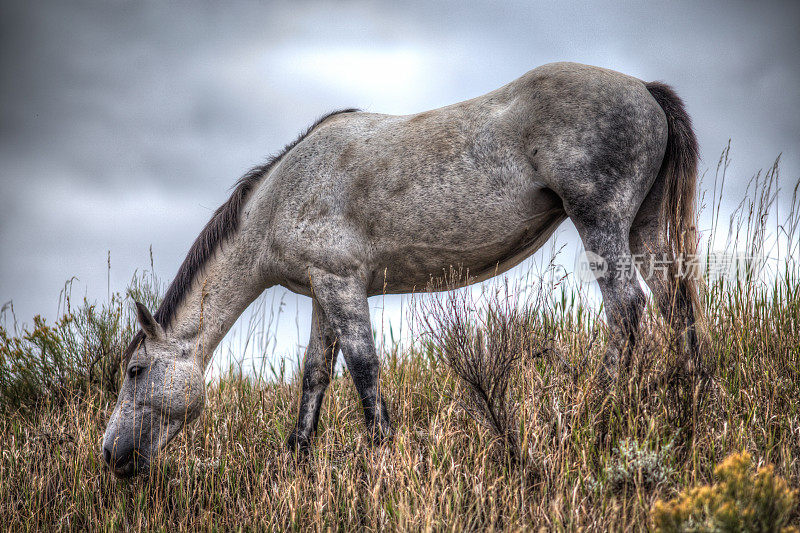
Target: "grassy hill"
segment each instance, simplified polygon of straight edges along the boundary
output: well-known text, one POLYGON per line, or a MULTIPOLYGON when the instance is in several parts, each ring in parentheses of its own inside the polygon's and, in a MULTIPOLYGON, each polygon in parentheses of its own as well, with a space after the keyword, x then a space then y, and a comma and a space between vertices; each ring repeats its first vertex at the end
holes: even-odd
MULTIPOLYGON (((790 487, 800 486, 800 276, 795 195, 792 212, 779 222, 786 249, 772 275, 762 279, 750 264, 739 275, 709 281, 706 302, 711 339, 702 356, 714 379, 706 388, 683 372, 670 333, 652 309, 644 319, 642 338, 610 394, 603 393, 592 380, 605 344, 604 325, 572 295, 541 288, 523 298, 502 286, 477 305, 462 292, 429 297, 418 312, 428 331, 413 348, 388 347, 381 380, 398 433, 393 443, 377 448, 369 447, 356 391, 347 373, 335 377, 325 401, 316 444, 307 457, 294 457, 283 445, 296 415, 300 384, 297 376, 282 380, 252 380, 231 373, 209 384, 206 413, 178 437, 152 471, 127 482, 114 479, 103 465, 99 443, 113 406, 119 372, 114 364, 133 328, 126 297, 117 296, 105 307, 64 305, 64 316, 52 326, 39 320, 30 328, 2 327, 0 336, 0 527, 8 530, 139 529, 168 531, 225 529, 330 530, 361 528, 372 530, 640 530, 654 527, 651 511, 658 500, 669 500, 688 487, 715 482, 714 467, 730 454, 747 450, 757 465, 771 464, 790 487)), ((732 219, 730 242, 752 250, 768 241, 764 228, 774 205, 764 184, 769 174, 732 219)), ((157 292, 145 277, 137 277, 130 293, 155 303, 157 292)), ((800 514, 796 505, 788 504, 783 524, 799 524, 800 514)))

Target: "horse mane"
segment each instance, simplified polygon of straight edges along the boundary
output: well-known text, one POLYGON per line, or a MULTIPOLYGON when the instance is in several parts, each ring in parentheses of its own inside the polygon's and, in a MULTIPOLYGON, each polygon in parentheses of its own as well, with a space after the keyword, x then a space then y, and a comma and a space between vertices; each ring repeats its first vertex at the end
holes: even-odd
MULTIPOLYGON (((183 301, 197 276, 225 239, 237 230, 239 225, 241 208, 260 181, 282 158, 322 123, 333 116, 346 113, 356 112, 360 109, 350 108, 333 111, 319 118, 293 141, 285 146, 279 153, 268 158, 266 162, 251 169, 242 176, 235 184, 230 198, 218 208, 195 240, 164 296, 161 304, 153 316, 160 325, 165 328, 170 325, 178 307, 183 301)), ((127 361, 145 337, 140 329, 135 335, 123 355, 123 360, 127 361)))

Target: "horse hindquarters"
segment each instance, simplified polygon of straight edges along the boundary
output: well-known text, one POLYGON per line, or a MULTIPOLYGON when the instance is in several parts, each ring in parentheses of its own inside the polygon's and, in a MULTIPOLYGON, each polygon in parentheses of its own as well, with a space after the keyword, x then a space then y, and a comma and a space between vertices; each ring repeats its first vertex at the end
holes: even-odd
POLYGON ((560 144, 571 148, 556 153, 551 157, 558 161, 558 174, 553 176, 553 187, 562 198, 565 210, 578 230, 586 251, 599 257, 602 267, 594 271, 603 299, 610 337, 605 353, 601 379, 616 377, 620 360, 627 360, 635 343, 639 323, 646 301, 636 273, 629 240, 631 228, 643 202, 657 178, 662 162, 667 136, 667 125, 662 112, 639 81, 630 86, 626 80, 610 101, 590 102, 582 114, 573 118, 576 125, 584 130, 567 131, 561 135, 567 141, 560 144), (585 135, 587 126, 595 128, 593 135, 585 135))

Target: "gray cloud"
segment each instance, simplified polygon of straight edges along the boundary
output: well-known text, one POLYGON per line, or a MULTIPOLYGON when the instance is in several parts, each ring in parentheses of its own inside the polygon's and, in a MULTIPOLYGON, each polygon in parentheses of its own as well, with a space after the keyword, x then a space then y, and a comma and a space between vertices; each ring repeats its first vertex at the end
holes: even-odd
MULTIPOLYGON (((712 169, 728 138, 733 138, 733 184, 741 184, 782 152, 786 181, 800 177, 799 44, 800 9, 796 3, 705 2, 653 3, 414 2, 277 3, 234 2, 230 3, 147 2, 3 2, 0 18, 0 303, 13 298, 20 318, 27 321, 37 312, 53 318, 57 294, 65 279, 76 274, 91 299, 106 296, 106 252, 112 250, 112 286, 122 288, 136 267, 148 265, 147 246, 153 244, 158 274, 169 280, 199 229, 239 174, 282 146, 315 117, 329 109, 354 105, 381 112, 406 113, 440 106, 488 92, 546 61, 569 60, 601 65, 643 78, 664 80, 678 88, 695 119, 705 164, 712 169)), ((398 300, 387 299, 387 306, 396 309, 398 300)))

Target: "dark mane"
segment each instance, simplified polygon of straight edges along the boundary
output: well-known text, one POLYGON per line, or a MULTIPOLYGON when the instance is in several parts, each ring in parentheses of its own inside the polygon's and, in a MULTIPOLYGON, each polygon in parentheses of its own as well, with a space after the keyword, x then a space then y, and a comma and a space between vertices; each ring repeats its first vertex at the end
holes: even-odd
MULTIPOLYGON (((171 322, 177 309, 190 289, 193 281, 220 244, 238 229, 241 208, 260 181, 286 153, 290 151, 324 121, 335 115, 360 111, 354 107, 331 112, 321 117, 276 155, 270 157, 264 164, 254 167, 242 176, 236 183, 229 199, 219 207, 193 243, 176 276, 168 288, 160 305, 154 316, 157 322, 166 328, 171 322)), ((144 332, 140 331, 134 336, 123 357, 126 361, 144 338, 144 332)))

